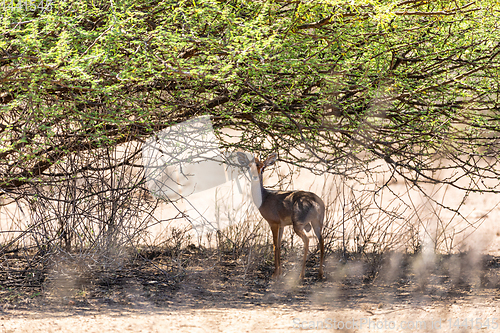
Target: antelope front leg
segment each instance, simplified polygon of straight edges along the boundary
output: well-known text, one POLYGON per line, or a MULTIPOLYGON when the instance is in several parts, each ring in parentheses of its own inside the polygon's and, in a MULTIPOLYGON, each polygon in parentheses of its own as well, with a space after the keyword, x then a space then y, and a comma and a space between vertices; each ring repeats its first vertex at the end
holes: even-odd
POLYGON ((280 250, 281 240, 283 229, 279 224, 270 224, 273 236, 274 258, 275 266, 275 270, 272 277, 274 279, 278 278, 281 274, 280 254, 280 250))

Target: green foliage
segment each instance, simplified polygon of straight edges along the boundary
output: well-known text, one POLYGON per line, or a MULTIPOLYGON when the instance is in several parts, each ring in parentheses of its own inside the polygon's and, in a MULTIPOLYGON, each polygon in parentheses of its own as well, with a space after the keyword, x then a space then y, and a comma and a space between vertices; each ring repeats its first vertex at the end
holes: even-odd
MULTIPOLYGON (((198 115, 212 114, 217 128, 232 127, 244 131, 239 146, 259 150, 265 138, 283 151, 282 157, 301 164, 300 157, 284 154, 294 148, 308 152, 315 162, 334 172, 339 162, 349 158, 359 164, 357 153, 364 150, 370 152, 366 158, 383 158, 399 172, 410 171, 412 179, 431 180, 436 156, 448 158, 465 171, 484 176, 471 161, 465 163, 460 156, 496 156, 499 127, 499 26, 500 4, 496 1, 320 1, 112 1, 106 2, 57 0, 49 7, 32 10, 6 2, 2 12, 0 52, 0 185, 5 189, 20 186, 50 173, 51 166, 75 152, 113 146, 131 140, 140 140, 155 131, 198 115)), ((495 163, 486 177, 497 177, 495 163)))

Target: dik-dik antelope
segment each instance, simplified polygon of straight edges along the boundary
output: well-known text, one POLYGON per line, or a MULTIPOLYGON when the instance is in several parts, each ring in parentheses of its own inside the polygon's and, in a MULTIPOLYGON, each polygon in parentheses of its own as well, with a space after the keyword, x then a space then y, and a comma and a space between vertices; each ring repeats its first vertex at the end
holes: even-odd
POLYGON ((239 152, 237 154, 239 163, 243 166, 248 168, 251 178, 251 191, 253 200, 261 214, 271 227, 273 238, 275 270, 273 276, 275 278, 281 275, 280 252, 280 246, 284 227, 288 225, 292 225, 295 232, 303 241, 304 245, 304 252, 300 279, 303 279, 305 274, 305 266, 308 253, 309 240, 305 232, 309 231, 312 227, 318 239, 320 247, 320 264, 318 277, 322 280, 323 274, 324 248, 324 243, 322 235, 323 222, 325 213, 325 207, 324 203, 320 197, 313 193, 304 191, 277 191, 269 190, 263 187, 263 172, 265 168, 273 164, 277 158, 277 153, 272 153, 263 163, 256 157, 250 161, 245 153, 239 152))

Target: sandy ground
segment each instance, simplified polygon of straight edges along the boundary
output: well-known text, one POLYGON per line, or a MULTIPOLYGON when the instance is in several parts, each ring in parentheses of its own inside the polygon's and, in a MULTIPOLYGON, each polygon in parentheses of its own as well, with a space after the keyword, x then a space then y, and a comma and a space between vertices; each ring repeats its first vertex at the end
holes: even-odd
POLYGON ((1 332, 176 332, 295 332, 299 330, 339 331, 344 332, 460 332, 476 331, 489 332, 500 330, 500 314, 496 311, 499 304, 495 297, 486 297, 480 301, 472 302, 462 301, 447 305, 441 303, 415 307, 411 305, 401 306, 394 308, 386 308, 382 305, 366 305, 361 309, 295 309, 284 306, 271 307, 204 309, 177 310, 143 309, 103 309, 99 311, 87 310, 70 310, 54 313, 45 313, 17 311, 5 313, 0 319, 1 332))

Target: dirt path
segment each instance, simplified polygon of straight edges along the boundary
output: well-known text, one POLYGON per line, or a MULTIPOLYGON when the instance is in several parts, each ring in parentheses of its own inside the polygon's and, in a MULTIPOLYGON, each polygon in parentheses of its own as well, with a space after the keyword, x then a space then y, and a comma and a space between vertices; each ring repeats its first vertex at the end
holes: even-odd
POLYGON ((20 304, 13 309, 6 305, 0 315, 0 332, 173 332, 295 332, 299 330, 314 331, 362 332, 491 332, 500 331, 500 293, 497 288, 474 287, 443 292, 430 288, 423 293, 407 287, 399 290, 393 286, 352 286, 339 291, 337 282, 299 286, 295 291, 279 289, 284 286, 270 286, 267 291, 260 293, 238 292, 234 290, 230 293, 215 296, 204 293, 196 293, 190 288, 179 290, 174 296, 174 302, 168 301, 159 306, 142 297, 130 298, 127 304, 98 300, 74 301, 67 297, 58 304, 53 301, 46 304, 47 299, 41 298, 25 305, 20 304))
POLYGON ((203 309, 130 309, 108 308, 99 310, 77 309, 55 312, 7 311, 1 316, 0 327, 1 332, 162 332, 295 332, 299 330, 306 330, 358 332, 457 332, 479 331, 484 332, 500 331, 500 314, 496 310, 500 304, 493 296, 482 300, 476 299, 474 303, 469 301, 458 301, 450 306, 438 302, 424 306, 415 306, 411 305, 388 308, 383 306, 367 305, 357 309, 328 309, 298 310, 284 306, 270 307, 203 309), (483 329, 477 329, 482 323, 483 329))

